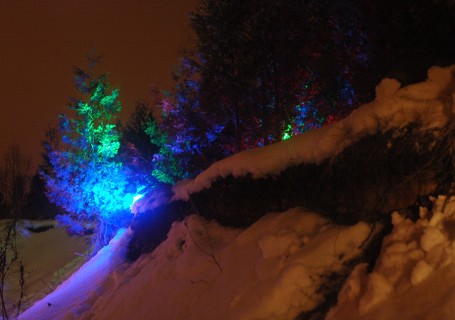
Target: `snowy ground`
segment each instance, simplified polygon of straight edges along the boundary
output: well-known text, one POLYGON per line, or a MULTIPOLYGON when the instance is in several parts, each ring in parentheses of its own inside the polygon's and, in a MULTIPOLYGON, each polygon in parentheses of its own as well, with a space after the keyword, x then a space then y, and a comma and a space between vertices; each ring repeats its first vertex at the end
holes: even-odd
MULTIPOLYGON (((372 228, 363 222, 349 227, 335 226, 319 215, 296 208, 283 213, 270 213, 246 230, 227 229, 214 223, 209 223, 194 215, 174 224, 166 240, 154 252, 144 255, 131 265, 122 260, 130 232, 122 230, 111 243, 55 291, 21 315, 20 319, 167 319, 224 319, 228 320, 257 319, 294 319, 298 314, 312 309, 323 299, 318 290, 321 285, 329 285, 328 276, 343 269, 343 263, 356 256, 372 228)), ((395 213, 392 218, 394 229, 384 242, 381 255, 372 273, 367 274, 366 265, 360 264, 354 269, 339 295, 337 306, 330 311, 327 319, 394 319, 398 313, 401 320, 428 319, 452 319, 455 309, 455 197, 450 201, 440 196, 432 212, 421 211, 422 218, 415 223, 395 213)))
POLYGON ((167 240, 152 253, 145 255, 131 265, 119 263, 118 255, 123 251, 128 233, 120 234, 95 257, 55 291, 23 314, 19 319, 243 319, 292 319, 303 311, 310 310, 323 299, 317 291, 328 275, 343 270, 343 263, 360 253, 360 247, 370 233, 370 227, 363 223, 348 227, 334 226, 318 215, 297 208, 281 214, 269 214, 247 230, 232 230, 207 222, 196 216, 191 216, 182 222, 174 224, 167 240))
POLYGON ((416 222, 401 217, 398 213, 394 213, 392 217, 394 228, 391 234, 384 240, 381 254, 372 273, 367 274, 365 265, 358 265, 349 278, 339 295, 338 306, 331 311, 327 319, 331 320, 354 319, 392 319, 399 315, 400 319, 423 319, 430 320, 455 319, 455 251, 455 198, 438 197, 435 201, 432 213, 421 210, 421 219, 416 222))
POLYGON ((103 291, 106 285, 105 282, 109 275, 123 260, 124 254, 129 237, 125 229, 121 229, 118 233, 115 238, 111 240, 110 244, 101 249, 95 257, 85 264, 75 273, 54 291, 41 300, 36 303, 19 317, 21 319, 32 319, 36 320, 40 319, 44 320, 49 319, 79 319, 78 315, 91 308, 94 301, 103 291))
MULTIPOLYGON (((20 319, 152 319, 156 320, 185 319, 224 319, 228 320, 277 319, 281 320, 294 319, 298 314, 312 309, 323 299, 320 288, 330 286, 330 275, 342 271, 345 262, 358 255, 373 226, 361 223, 348 227, 337 226, 315 213, 295 208, 283 213, 270 213, 245 230, 225 228, 196 216, 174 223, 165 241, 151 253, 145 254, 136 262, 130 264, 122 260, 131 231, 122 230, 115 239, 55 291, 22 314, 20 319)), ((396 319, 455 319, 455 199, 436 198, 431 212, 422 209, 420 219, 416 222, 406 219, 396 212, 392 215, 393 231, 384 240, 381 253, 371 273, 367 273, 366 264, 357 265, 340 291, 337 304, 328 314, 327 319, 396 319)), ((239 154, 215 164, 195 179, 180 184, 174 188, 175 198, 186 199, 190 193, 209 187, 215 177, 231 174, 238 176, 250 173, 256 177, 284 170, 287 166, 300 163, 317 163, 339 152, 365 135, 414 122, 421 124, 425 128, 444 127, 454 116, 455 68, 431 68, 426 82, 402 88, 396 80, 385 79, 377 88, 377 100, 359 108, 347 118, 338 123, 271 146, 239 154)), ((134 211, 139 212, 154 204, 146 200, 135 206, 134 211)))
MULTIPOLYGON (((89 248, 84 238, 80 237, 70 237, 64 229, 58 227, 52 228, 44 232, 36 233, 28 231, 26 227, 35 227, 51 225, 55 225, 55 221, 51 220, 40 221, 38 222, 23 220, 18 222, 17 229, 18 233, 17 244, 19 256, 18 259, 22 261, 25 269, 25 298, 23 302, 23 307, 30 307, 33 302, 51 292, 59 282, 64 280, 65 272, 65 268, 81 258, 80 256, 89 248)), ((17 268, 12 268, 6 281, 6 304, 11 314, 14 314, 13 309, 19 298, 19 289, 17 268)), ((5 225, 8 221, 3 220, 0 224, 5 225)))

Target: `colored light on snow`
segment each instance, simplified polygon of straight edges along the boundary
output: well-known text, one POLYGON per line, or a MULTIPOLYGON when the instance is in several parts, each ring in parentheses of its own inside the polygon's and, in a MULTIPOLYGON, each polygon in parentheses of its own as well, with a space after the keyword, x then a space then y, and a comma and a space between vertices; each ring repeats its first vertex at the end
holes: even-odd
POLYGON ((137 200, 141 199, 144 195, 145 194, 138 194, 134 196, 133 199, 132 204, 134 204, 137 200))

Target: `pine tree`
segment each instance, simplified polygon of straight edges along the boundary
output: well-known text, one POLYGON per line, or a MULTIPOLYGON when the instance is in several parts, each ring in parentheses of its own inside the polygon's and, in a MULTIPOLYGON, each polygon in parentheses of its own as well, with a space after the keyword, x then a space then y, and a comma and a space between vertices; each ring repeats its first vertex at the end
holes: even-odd
POLYGON ((370 63, 375 71, 364 78, 369 86, 377 84, 383 77, 397 78, 403 85, 422 81, 426 79, 427 71, 431 66, 447 66, 455 63, 455 3, 451 1, 407 0, 398 1, 386 0, 375 0, 373 1, 357 1, 362 5, 361 10, 365 16, 364 23, 371 47, 370 63))

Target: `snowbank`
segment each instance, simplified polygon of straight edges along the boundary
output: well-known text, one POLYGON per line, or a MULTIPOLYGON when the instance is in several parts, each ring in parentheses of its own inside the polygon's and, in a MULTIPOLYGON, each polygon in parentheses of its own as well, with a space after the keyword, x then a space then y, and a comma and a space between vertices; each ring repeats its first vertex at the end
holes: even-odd
POLYGON ((154 252, 145 255, 132 265, 111 275, 106 290, 91 309, 80 315, 79 319, 220 319, 294 319, 300 312, 310 310, 321 302, 322 296, 318 289, 330 273, 342 271, 344 262, 360 253, 359 245, 369 236, 370 228, 365 222, 349 227, 334 226, 317 214, 304 212, 300 209, 294 209, 282 214, 269 214, 245 231, 224 228, 214 223, 209 223, 196 216, 190 216, 185 221, 174 223, 167 239, 154 252))
MULTIPOLYGON (((352 226, 336 226, 317 214, 295 208, 284 213, 270 213, 246 230, 230 229, 203 220, 197 216, 191 216, 181 222, 174 223, 167 239, 152 253, 146 254, 132 264, 122 263, 122 255, 129 236, 128 232, 119 235, 93 259, 54 292, 21 315, 20 319, 50 320, 55 319, 186 319, 210 319, 231 320, 274 319, 281 320, 292 319, 324 302, 321 288, 334 286, 331 275, 343 272, 345 263, 358 255, 372 228, 363 222, 352 226)), ((421 219, 414 222, 396 213, 392 215, 393 231, 385 239, 380 256, 372 272, 367 274, 365 263, 355 267, 338 296, 338 304, 327 316, 327 320, 360 319, 394 319, 398 314, 402 320, 424 319, 428 320, 451 319, 455 313, 455 198, 438 197, 431 212, 421 209, 421 219)))
POLYGON ((191 194, 210 187, 211 183, 217 178, 232 175, 236 177, 243 176, 249 173, 255 178, 278 174, 289 166, 310 163, 318 164, 327 159, 337 155, 362 137, 393 128, 401 128, 411 123, 417 123, 427 129, 444 127, 452 116, 454 112, 455 74, 455 66, 446 68, 434 67, 428 70, 428 81, 401 88, 398 81, 391 79, 384 79, 376 88, 376 100, 364 105, 355 110, 346 118, 333 125, 323 127, 272 145, 246 151, 217 162, 192 180, 183 181, 174 187, 174 199, 187 200, 191 194))
POLYGON ((441 196, 435 200, 433 211, 430 213, 425 210, 421 209, 421 219, 415 222, 404 218, 397 213, 393 213, 392 220, 394 228, 391 234, 384 240, 381 254, 372 273, 368 274, 364 264, 358 265, 348 279, 338 297, 338 305, 328 315, 327 320, 360 319, 393 319, 399 314, 401 320, 422 319, 430 320, 453 319, 455 312, 455 293, 453 289, 455 285, 455 196, 450 199, 441 196))

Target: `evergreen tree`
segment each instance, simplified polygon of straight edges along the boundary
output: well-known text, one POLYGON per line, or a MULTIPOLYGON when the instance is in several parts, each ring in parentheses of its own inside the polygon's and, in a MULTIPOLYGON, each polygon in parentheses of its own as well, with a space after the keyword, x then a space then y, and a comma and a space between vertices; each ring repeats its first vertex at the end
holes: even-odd
MULTIPOLYGON (((182 168, 177 161, 174 152, 169 143, 168 136, 161 129, 153 114, 153 110, 149 103, 144 101, 139 101, 127 124, 122 131, 123 135, 120 153, 120 158, 122 162, 127 169, 130 183, 134 183, 151 189, 163 186, 163 184, 172 184, 186 176, 182 168)), ((157 93, 157 99, 159 99, 159 94, 157 93)))
POLYGON ((185 55, 175 78, 175 91, 163 101, 163 126, 175 142, 172 147, 192 176, 218 159, 242 150, 271 143, 342 118, 357 106, 374 98, 374 87, 383 77, 396 77, 404 83, 422 80, 431 65, 455 63, 455 23, 454 6, 445 1, 412 0, 400 2, 385 0, 366 1, 362 0, 267 0, 202 0, 200 7, 192 15, 192 25, 196 35, 195 53, 185 55))
POLYGON ((208 160, 193 162, 206 165, 221 157, 246 149, 276 142, 287 136, 327 123, 346 114, 358 104, 360 97, 355 87, 359 82, 359 75, 368 68, 365 38, 360 20, 352 1, 334 1, 298 0, 282 1, 203 0, 200 8, 192 16, 192 24, 196 34, 196 53, 183 59, 174 94, 164 107, 166 128, 179 127, 174 137, 191 137, 186 148, 188 156, 208 160))
POLYGON ((37 173, 32 177, 30 187, 30 191, 28 194, 28 200, 26 205, 21 216, 25 219, 54 219, 58 215, 64 213, 56 205, 51 203, 48 198, 46 194, 46 187, 45 182, 39 173, 37 173))
MULTIPOLYGON (((199 173, 210 164, 228 155, 233 151, 229 149, 233 142, 230 136, 219 134, 225 129, 226 121, 225 117, 217 113, 206 111, 201 108, 200 100, 199 83, 196 78, 198 73, 196 64, 190 59, 183 58, 180 69, 173 73, 173 77, 176 89, 173 94, 167 94, 161 98, 162 120, 158 127, 167 134, 167 149, 166 153, 172 152, 175 165, 185 170, 178 174, 182 178, 192 177, 199 173)), ((155 129, 150 129, 151 137, 155 136, 155 129)))
POLYGON ((129 183, 144 186, 154 186, 157 182, 153 177, 151 173, 153 168, 153 163, 154 155, 159 152, 159 146, 152 143, 146 132, 147 123, 155 121, 152 108, 148 102, 144 101, 139 101, 126 124, 122 129, 122 137, 121 146, 119 152, 119 158, 127 171, 129 183))
POLYGON ((60 144, 49 145, 49 160, 52 168, 51 172, 41 171, 46 181, 46 185, 50 201, 58 205, 80 220, 96 222, 100 229, 99 245, 105 244, 109 239, 111 232, 122 223, 123 215, 118 215, 129 207, 132 195, 126 195, 127 180, 121 163, 115 159, 120 146, 120 135, 116 126, 117 116, 121 109, 119 98, 119 89, 111 89, 107 74, 96 76, 93 69, 98 61, 91 58, 89 74, 80 69, 74 69, 74 83, 81 97, 72 99, 69 108, 75 112, 73 118, 60 114, 60 128, 61 140, 60 144))

